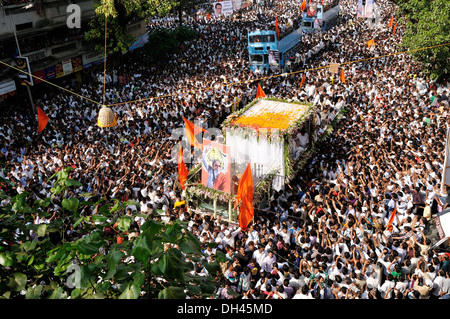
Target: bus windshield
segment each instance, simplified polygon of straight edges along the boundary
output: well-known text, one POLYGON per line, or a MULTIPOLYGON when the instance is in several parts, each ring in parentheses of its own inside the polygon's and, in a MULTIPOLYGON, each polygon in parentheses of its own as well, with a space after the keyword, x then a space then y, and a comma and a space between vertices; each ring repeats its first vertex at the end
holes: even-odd
POLYGON ((272 34, 268 35, 257 35, 249 36, 249 41, 250 43, 267 42, 275 42, 275 36, 272 34))
POLYGON ((263 62, 263 55, 250 55, 250 63, 253 64, 262 64, 263 62))

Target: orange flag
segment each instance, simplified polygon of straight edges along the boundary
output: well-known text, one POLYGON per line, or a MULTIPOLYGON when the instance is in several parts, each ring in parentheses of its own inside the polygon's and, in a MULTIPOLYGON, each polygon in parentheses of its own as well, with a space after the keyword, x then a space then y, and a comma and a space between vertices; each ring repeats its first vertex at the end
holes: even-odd
POLYGON ((375 44, 375 43, 374 39, 369 40, 367 43, 370 50, 370 48, 373 44, 374 46, 375 44))
POLYGON ((253 218, 254 212, 252 201, 253 201, 253 183, 250 163, 249 162, 239 182, 238 187, 235 203, 235 209, 240 203, 239 216, 239 223, 241 230, 245 231, 253 218))
POLYGON ((387 229, 387 230, 391 231, 393 228, 392 224, 394 220, 395 214, 396 216, 397 207, 398 206, 396 206, 393 211, 388 222, 386 227, 387 229))
POLYGON ((397 26, 397 22, 396 22, 393 29, 393 34, 395 34, 397 26))
POLYGON ((49 117, 43 112, 41 108, 37 107, 38 126, 38 135, 45 128, 49 120, 49 117))
POLYGON ((187 138, 190 143, 190 145, 200 149, 203 149, 203 145, 199 143, 195 137, 195 135, 199 133, 200 132, 206 132, 206 130, 196 125, 185 118, 183 117, 185 125, 185 133, 187 138))
POLYGON ((394 18, 392 17, 389 22, 388 27, 391 28, 393 24, 394 18))
POLYGON ((256 98, 262 98, 266 97, 266 96, 259 83, 258 86, 257 91, 256 98))
POLYGON ((344 69, 341 69, 340 78, 340 79, 342 83, 346 83, 345 78, 345 76, 344 69))
POLYGON ((180 142, 180 145, 178 157, 178 169, 179 181, 183 190, 186 188, 185 184, 187 180, 188 172, 184 162, 183 153, 183 149, 180 142))
POLYGON ((305 73, 303 73, 303 75, 300 85, 300 87, 302 87, 305 81, 305 73))
POLYGON ((306 0, 303 0, 302 4, 301 5, 301 11, 304 12, 306 8, 306 0))
POLYGON ((275 28, 277 35, 278 40, 280 36, 279 35, 280 31, 279 33, 279 28, 277 20, 277 19, 276 17, 275 24, 275 28))

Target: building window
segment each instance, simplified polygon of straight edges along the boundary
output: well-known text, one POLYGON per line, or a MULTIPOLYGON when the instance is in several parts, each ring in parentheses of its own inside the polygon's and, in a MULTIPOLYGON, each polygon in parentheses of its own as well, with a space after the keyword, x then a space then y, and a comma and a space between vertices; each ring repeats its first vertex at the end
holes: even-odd
POLYGON ((32 22, 27 22, 29 23, 16 24, 16 26, 15 26, 17 31, 20 31, 28 29, 32 29, 33 27, 33 26, 32 22))

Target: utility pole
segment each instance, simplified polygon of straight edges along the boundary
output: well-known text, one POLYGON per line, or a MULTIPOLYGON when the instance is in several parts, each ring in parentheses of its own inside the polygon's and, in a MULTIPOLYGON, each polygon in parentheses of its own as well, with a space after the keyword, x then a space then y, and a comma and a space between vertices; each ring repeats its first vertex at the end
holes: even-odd
MULTIPOLYGON (((29 4, 25 6, 18 9, 14 11, 9 13, 11 23, 13 30, 17 48, 18 50, 19 57, 22 57, 19 44, 17 36, 16 29, 13 19, 12 14, 23 9, 27 10, 34 6, 34 4, 29 4)), ((33 102, 33 98, 32 97, 30 88, 28 84, 26 84, 27 89, 32 109, 35 115, 37 114, 37 111, 33 102)), ((30 76, 31 78, 31 73, 30 76)))

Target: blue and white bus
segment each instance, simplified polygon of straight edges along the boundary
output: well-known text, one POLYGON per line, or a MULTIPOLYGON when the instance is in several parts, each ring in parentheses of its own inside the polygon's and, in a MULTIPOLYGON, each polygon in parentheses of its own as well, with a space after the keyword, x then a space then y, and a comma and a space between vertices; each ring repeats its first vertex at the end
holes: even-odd
POLYGON ((325 7, 320 4, 308 4, 302 18, 302 28, 304 33, 309 33, 317 31, 326 31, 335 25, 339 23, 339 18, 340 6, 338 1, 334 1, 332 4, 325 7))
POLYGON ((248 37, 248 45, 249 59, 250 69, 254 71, 259 68, 261 71, 264 68, 268 69, 269 65, 269 53, 273 52, 278 50, 278 41, 277 36, 275 31, 265 30, 257 31, 249 32, 248 37))
POLYGON ((295 30, 288 35, 279 40, 278 39, 275 31, 266 30, 249 32, 248 37, 248 48, 250 68, 253 72, 259 68, 261 71, 264 69, 268 70, 271 65, 279 65, 282 69, 290 57, 294 57, 295 53, 299 51, 300 47, 300 41, 302 33, 300 28, 295 30))

